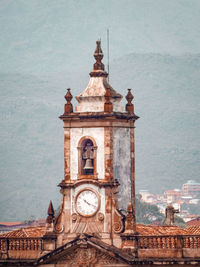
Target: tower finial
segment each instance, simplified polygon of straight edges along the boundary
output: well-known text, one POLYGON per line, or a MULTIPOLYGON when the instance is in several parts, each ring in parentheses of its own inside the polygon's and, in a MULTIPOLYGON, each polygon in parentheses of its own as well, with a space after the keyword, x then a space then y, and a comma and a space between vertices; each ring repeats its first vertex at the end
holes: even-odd
POLYGON ((101 47, 101 40, 100 39, 96 41, 96 46, 97 44, 94 54, 95 60, 96 58, 97 55, 101 55, 102 56, 101 60, 103 57, 103 53, 101 47))
POLYGON ((93 69, 91 73, 90 74, 91 77, 97 77, 102 76, 107 77, 108 75, 107 71, 106 73, 104 69, 104 64, 102 63, 103 55, 104 57, 101 47, 101 40, 97 40, 96 43, 96 48, 94 53, 94 57, 96 61, 94 65, 93 64, 93 69))
POLYGON ((98 40, 96 42, 96 48, 94 53, 94 57, 96 61, 96 63, 94 65, 94 70, 103 70, 104 72, 104 64, 100 61, 102 60, 104 55, 103 54, 101 47, 101 42, 102 41, 98 40))

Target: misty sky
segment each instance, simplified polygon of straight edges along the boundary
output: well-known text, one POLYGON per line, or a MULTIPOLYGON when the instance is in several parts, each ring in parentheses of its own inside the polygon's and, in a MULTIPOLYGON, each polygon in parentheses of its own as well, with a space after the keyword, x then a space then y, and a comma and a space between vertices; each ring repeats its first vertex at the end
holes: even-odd
POLYGON ((194 0, 103 0, 99 1, 83 0, 36 0, 32 1, 22 0, 0 0, 0 24, 1 28, 0 57, 0 71, 5 72, 55 72, 72 68, 76 68, 78 63, 82 61, 86 63, 92 60, 91 55, 94 49, 94 43, 98 38, 102 38, 102 45, 106 54, 106 29, 110 28, 110 54, 111 60, 129 53, 162 53, 169 54, 200 53, 200 0, 194 0))

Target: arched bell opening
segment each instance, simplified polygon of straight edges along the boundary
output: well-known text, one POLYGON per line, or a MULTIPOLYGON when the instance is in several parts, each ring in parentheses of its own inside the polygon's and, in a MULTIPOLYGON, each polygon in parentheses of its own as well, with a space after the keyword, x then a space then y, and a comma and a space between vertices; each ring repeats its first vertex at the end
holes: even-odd
POLYGON ((79 141, 78 150, 78 156, 79 166, 78 177, 79 179, 86 178, 97 178, 96 165, 96 152, 97 148, 96 143, 94 139, 90 137, 84 137, 79 141))

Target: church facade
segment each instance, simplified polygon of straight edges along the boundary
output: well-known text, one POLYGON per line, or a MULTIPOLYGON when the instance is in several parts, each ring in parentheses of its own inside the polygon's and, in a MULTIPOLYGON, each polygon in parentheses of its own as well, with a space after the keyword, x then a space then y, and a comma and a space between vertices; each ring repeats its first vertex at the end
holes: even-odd
POLYGON ((91 72, 88 85, 84 91, 76 97, 78 104, 75 109, 71 102, 72 96, 69 88, 65 96, 66 101, 64 112, 60 117, 64 124, 64 178, 59 185, 62 196, 61 208, 57 216, 54 216, 54 209, 50 201, 45 227, 33 227, 17 230, 0 236, 0 266, 54 266, 61 267, 76 266, 80 267, 107 266, 154 266, 171 265, 200 266, 200 228, 194 232, 190 229, 183 229, 173 225, 165 226, 153 226, 137 225, 135 215, 135 167, 134 134, 135 122, 139 117, 134 113, 133 96, 129 88, 126 97, 127 103, 125 108, 120 104, 122 96, 111 87, 108 80, 108 73, 104 70, 103 55, 100 41, 97 41, 96 49, 94 53, 95 63, 91 72))

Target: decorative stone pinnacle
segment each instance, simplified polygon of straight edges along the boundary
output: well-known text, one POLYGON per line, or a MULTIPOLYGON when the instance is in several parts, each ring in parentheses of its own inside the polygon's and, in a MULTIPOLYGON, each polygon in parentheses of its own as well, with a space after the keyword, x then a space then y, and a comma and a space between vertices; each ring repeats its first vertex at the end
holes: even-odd
POLYGON ((132 233, 134 232, 133 230, 134 228, 133 225, 134 227, 133 222, 134 224, 133 219, 133 213, 131 201, 129 201, 127 209, 127 212, 125 224, 125 233, 132 233))
POLYGON ((100 61, 102 61, 104 55, 103 54, 101 47, 101 42, 102 41, 98 40, 96 42, 96 48, 94 53, 94 57, 96 61, 94 65, 93 66, 93 70, 90 74, 91 77, 97 77, 102 76, 106 77, 108 76, 107 72, 104 71, 104 64, 100 61))
POLYGON ((66 96, 65 94, 65 98, 67 102, 65 105, 65 113, 72 113, 73 111, 73 107, 71 103, 71 101, 73 97, 71 94, 70 89, 69 87, 67 90, 66 96))
POLYGON ((103 53, 101 47, 101 41, 99 40, 97 40, 96 43, 97 44, 96 49, 94 53, 94 57, 96 61, 96 63, 94 65, 94 70, 104 70, 104 65, 101 61, 103 58, 103 53))
POLYGON ((73 97, 71 94, 70 90, 72 89, 68 88, 67 91, 66 96, 65 94, 65 98, 68 104, 69 103, 70 103, 73 97))
POLYGON ((102 60, 103 56, 103 53, 101 47, 101 41, 99 40, 97 40, 96 43, 97 44, 96 49, 94 53, 94 56, 97 61, 97 58, 95 57, 99 57, 100 59, 100 56, 102 60))
POLYGON ((132 213, 132 208, 131 201, 129 201, 127 209, 127 213, 129 214, 132 213))
POLYGON ((126 96, 126 99, 128 103, 126 105, 126 111, 129 113, 133 114, 134 112, 134 105, 132 103, 133 98, 134 98, 131 92, 131 89, 128 89, 128 92, 126 96))
POLYGON ((105 99, 104 108, 104 112, 110 113, 113 112, 113 105, 111 101, 112 96, 111 94, 110 87, 106 87, 106 91, 104 95, 105 99))
POLYGON ((47 213, 48 213, 48 215, 46 221, 48 223, 52 223, 54 218, 54 210, 53 206, 52 201, 50 201, 47 213))

